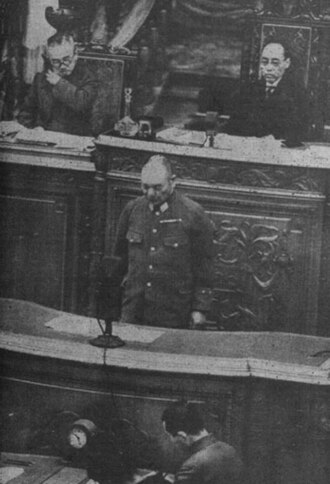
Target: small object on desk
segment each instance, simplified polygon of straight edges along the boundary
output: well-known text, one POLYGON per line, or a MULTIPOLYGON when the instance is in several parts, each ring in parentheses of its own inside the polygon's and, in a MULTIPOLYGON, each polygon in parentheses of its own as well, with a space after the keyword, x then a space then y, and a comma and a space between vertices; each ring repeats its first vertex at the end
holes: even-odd
POLYGON ((131 117, 131 110, 132 92, 132 88, 125 88, 124 91, 125 98, 124 117, 115 124, 114 130, 124 137, 134 137, 138 133, 139 129, 139 124, 134 121, 131 117))
POLYGON ((213 111, 208 111, 206 112, 205 123, 205 129, 207 140, 205 146, 212 147, 214 147, 214 140, 216 133, 216 125, 217 121, 218 113, 213 111))
POLYGON ((139 130, 137 136, 141 139, 148 139, 150 140, 155 138, 155 131, 163 126, 163 118, 159 116, 154 117, 152 116, 145 116, 140 118, 138 122, 139 124, 139 130))
POLYGON ((9 465, 24 466, 30 466, 34 465, 34 462, 16 459, 7 458, 2 461, 1 460, 1 464, 9 465))
POLYGON ((283 140, 282 145, 284 147, 291 148, 295 148, 304 146, 304 145, 300 140, 292 139, 286 139, 288 140, 283 140))

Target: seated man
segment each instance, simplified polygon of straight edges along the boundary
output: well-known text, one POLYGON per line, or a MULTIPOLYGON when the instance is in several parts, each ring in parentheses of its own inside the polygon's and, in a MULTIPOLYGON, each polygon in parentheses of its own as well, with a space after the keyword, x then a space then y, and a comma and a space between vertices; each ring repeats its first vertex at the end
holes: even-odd
POLYGON ((79 63, 73 38, 70 34, 57 33, 47 40, 47 56, 45 60, 45 68, 44 72, 36 74, 29 93, 25 99, 18 117, 18 122, 29 128, 40 127, 50 130, 85 136, 93 135, 90 124, 91 110, 97 95, 98 82, 94 75, 86 66, 79 63))
POLYGON ((214 249, 213 244, 214 226, 200 205, 175 190, 175 179, 170 164, 164 156, 156 155, 151 157, 142 170, 141 181, 143 195, 128 203, 120 217, 113 257, 119 259, 122 270, 124 291, 121 312, 121 321, 125 323, 181 328, 188 328, 191 322, 195 325, 204 324, 212 300, 213 266, 214 249))
POLYGON ((215 436, 207 431, 204 425, 203 419, 198 410, 196 404, 188 403, 178 401, 172 403, 164 412, 162 416, 163 425, 166 432, 169 433, 173 440, 182 439, 188 446, 191 455, 185 460, 176 474, 174 484, 242 484, 243 480, 242 467, 242 463, 237 453, 234 448, 227 444, 218 440, 215 436))
POLYGON ((286 47, 280 42, 276 40, 270 40, 263 48, 260 61, 260 79, 254 83, 249 83, 242 88, 229 121, 224 130, 228 134, 259 137, 272 134, 276 139, 283 139, 294 145, 307 138, 308 124, 310 120, 308 112, 308 98, 301 81, 296 79, 289 69, 291 62, 291 57, 286 47))

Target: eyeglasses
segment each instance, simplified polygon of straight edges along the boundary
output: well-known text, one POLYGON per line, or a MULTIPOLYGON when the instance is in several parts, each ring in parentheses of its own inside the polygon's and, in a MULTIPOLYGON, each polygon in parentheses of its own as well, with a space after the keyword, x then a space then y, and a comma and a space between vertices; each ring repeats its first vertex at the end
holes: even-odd
POLYGON ((73 56, 67 56, 60 59, 49 59, 51 64, 55 67, 58 68, 62 66, 62 65, 69 66, 72 62, 74 58, 74 54, 73 56))

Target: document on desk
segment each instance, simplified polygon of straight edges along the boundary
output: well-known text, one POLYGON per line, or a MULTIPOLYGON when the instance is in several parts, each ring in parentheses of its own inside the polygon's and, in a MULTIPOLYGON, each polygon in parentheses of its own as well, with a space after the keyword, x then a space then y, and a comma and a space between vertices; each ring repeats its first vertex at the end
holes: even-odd
POLYGON ((12 120, 10 121, 1 121, 0 124, 0 136, 3 137, 9 136, 19 132, 21 130, 26 128, 16 121, 12 120))
POLYGON ((206 140, 206 136, 205 132, 201 131, 196 131, 183 129, 183 128, 172 127, 158 132, 156 136, 157 140, 165 141, 171 143, 187 145, 204 146, 206 140))
MULTIPOLYGON (((45 326, 59 332, 60 332, 89 337, 95 337, 100 335, 100 329, 96 320, 97 319, 64 314, 47 322, 45 326)), ((126 341, 142 343, 152 343, 165 332, 161 329, 144 327, 129 324, 113 322, 113 333, 117 336, 126 341)))
POLYGON ((277 150, 281 148, 282 141, 276 139, 271 135, 260 138, 254 137, 245 137, 229 135, 224 133, 218 133, 214 139, 214 148, 218 149, 222 149, 229 150, 242 155, 247 154, 254 153, 258 151, 262 152, 269 151, 277 150))
POLYGON ((85 151, 94 147, 93 138, 80 136, 59 132, 45 130, 36 128, 37 129, 30 129, 24 128, 18 132, 14 141, 23 143, 50 146, 52 146, 63 149, 68 149, 81 151, 85 151))

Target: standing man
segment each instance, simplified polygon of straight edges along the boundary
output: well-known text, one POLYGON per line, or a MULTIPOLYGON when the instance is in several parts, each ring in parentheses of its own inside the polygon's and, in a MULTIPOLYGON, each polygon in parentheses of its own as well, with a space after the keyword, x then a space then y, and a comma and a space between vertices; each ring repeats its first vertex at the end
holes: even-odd
POLYGON ((287 140, 288 144, 295 144, 307 138, 308 124, 310 122, 308 97, 301 79, 296 79, 290 68, 291 64, 291 54, 282 42, 273 39, 266 43, 262 50, 260 61, 260 79, 243 87, 225 131, 229 134, 245 136, 259 136, 272 135, 276 138, 287 140))
POLYGON ((242 469, 242 463, 237 453, 234 448, 227 444, 218 440, 215 436, 207 431, 202 418, 195 404, 177 401, 172 403, 164 412, 162 418, 164 428, 167 433, 169 433, 174 442, 178 439, 183 440, 189 449, 190 456, 185 460, 176 474, 174 484, 242 484, 243 480, 242 469))
POLYGON ((92 107, 97 95, 98 82, 95 76, 86 66, 79 63, 74 40, 70 34, 58 33, 47 40, 47 50, 45 60, 45 68, 44 72, 36 74, 29 93, 24 102, 18 117, 18 122, 29 128, 40 127, 49 130, 87 136, 92 135, 90 123, 92 107))
POLYGON ((121 322, 178 328, 188 328, 190 324, 197 325, 204 323, 212 301, 213 267, 213 244, 214 226, 200 205, 175 190, 175 179, 170 164, 164 156, 156 155, 151 157, 142 170, 141 177, 142 196, 128 203, 120 217, 114 255, 121 263, 124 287, 121 314, 121 322))

